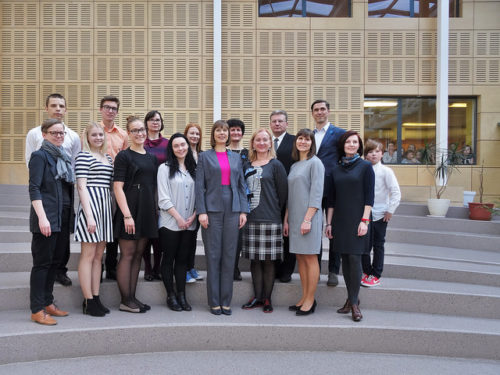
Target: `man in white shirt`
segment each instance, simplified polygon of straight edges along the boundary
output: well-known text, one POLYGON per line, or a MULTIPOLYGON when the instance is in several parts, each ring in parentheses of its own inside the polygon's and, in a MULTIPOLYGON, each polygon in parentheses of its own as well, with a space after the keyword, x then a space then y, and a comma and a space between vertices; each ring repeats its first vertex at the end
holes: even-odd
POLYGON ((370 262, 370 254, 362 254, 362 261, 363 273, 361 284, 366 287, 370 287, 379 285, 383 269, 384 259, 384 248, 386 231, 387 225, 399 204, 401 197, 400 188, 394 173, 389 167, 385 166, 381 163, 383 148, 382 144, 373 140, 368 140, 365 145, 364 155, 366 160, 371 161, 375 175, 374 202, 372 210, 372 219, 370 245, 370 251, 373 247, 373 262, 370 262))
MULTIPOLYGON (((315 123, 315 129, 314 129, 316 148, 316 155, 322 161, 325 168, 325 185, 322 204, 323 210, 327 209, 326 198, 328 193, 326 184, 330 180, 330 176, 333 168, 338 162, 337 142, 345 130, 335 126, 329 122, 330 105, 326 100, 318 99, 313 102, 311 106, 311 113, 315 123)), ((341 260, 340 253, 334 251, 333 246, 333 240, 329 240, 329 247, 328 278, 327 286, 338 286, 338 275, 340 270, 341 260)), ((321 250, 319 257, 320 265, 322 251, 321 250)))
MULTIPOLYGON (((45 109, 48 115, 48 118, 52 118, 60 120, 63 120, 67 110, 65 98, 61 95, 56 93, 52 93, 46 99, 46 104, 45 109)), ((81 150, 81 142, 78 134, 69 128, 64 123, 64 126, 66 133, 62 147, 70 157, 74 167, 74 162, 77 155, 81 150)), ((27 167, 32 153, 40 148, 43 141, 43 138, 41 130, 41 126, 37 126, 29 131, 26 138, 25 157, 27 167)))
MULTIPOLYGON (((67 110, 65 98, 61 94, 53 93, 46 98, 46 104, 45 109, 48 114, 48 118, 57 119, 63 121, 67 110)), ((69 128, 63 123, 66 134, 65 134, 63 146, 64 151, 71 157, 73 168, 77 154, 81 151, 81 142, 78 134, 69 128)), ((29 131, 26 138, 25 155, 26 165, 28 166, 32 153, 40 148, 44 139, 41 130, 41 126, 37 126, 29 131)), ((58 261, 58 267, 56 271, 56 281, 65 286, 72 286, 72 281, 67 275, 67 265, 70 255, 70 244, 68 240, 66 249, 64 253, 64 257, 58 261)))

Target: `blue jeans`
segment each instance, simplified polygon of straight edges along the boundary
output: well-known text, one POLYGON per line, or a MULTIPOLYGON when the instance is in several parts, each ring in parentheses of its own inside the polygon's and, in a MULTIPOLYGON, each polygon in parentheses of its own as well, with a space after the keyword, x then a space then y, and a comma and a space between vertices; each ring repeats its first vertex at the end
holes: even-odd
POLYGON ((372 275, 378 278, 380 278, 382 274, 384 262, 384 254, 385 248, 384 248, 387 225, 388 223, 383 220, 383 218, 372 222, 370 237, 370 251, 373 249, 373 260, 374 261, 370 262, 370 253, 364 254, 362 256, 362 264, 363 272, 368 275, 372 275))

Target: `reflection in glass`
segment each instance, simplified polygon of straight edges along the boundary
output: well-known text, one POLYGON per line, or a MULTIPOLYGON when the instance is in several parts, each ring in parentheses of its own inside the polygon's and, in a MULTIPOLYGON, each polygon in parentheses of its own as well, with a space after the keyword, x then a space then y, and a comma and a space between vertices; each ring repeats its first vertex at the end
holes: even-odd
MULTIPOLYGON (((437 0, 368 0, 368 17, 379 18, 406 18, 410 17, 423 18, 437 18, 437 0)), ((460 17, 461 14, 460 9, 461 2, 458 0, 449 0, 449 17, 460 17)))
POLYGON ((351 17, 351 4, 350 0, 259 0, 259 16, 262 17, 351 17))
MULTIPOLYGON (((422 155, 426 156, 424 150, 434 148, 436 133, 436 98, 414 98, 410 97, 390 98, 365 98, 364 111, 365 129, 364 133, 365 139, 371 138, 380 142, 385 146, 384 163, 423 164, 422 155), (397 153, 397 159, 391 149, 396 147, 397 153)), ((458 156, 455 162, 463 164, 475 164, 474 152, 475 138, 476 98, 450 98, 448 116, 448 149, 456 152, 458 156)))

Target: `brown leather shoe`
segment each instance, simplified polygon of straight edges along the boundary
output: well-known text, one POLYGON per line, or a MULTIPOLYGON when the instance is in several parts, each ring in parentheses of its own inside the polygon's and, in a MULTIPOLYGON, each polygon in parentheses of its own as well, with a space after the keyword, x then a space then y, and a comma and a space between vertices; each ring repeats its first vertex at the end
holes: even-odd
POLYGON ((34 314, 31 314, 31 320, 34 322, 44 325, 56 325, 58 322, 54 319, 42 309, 38 312, 34 314))
POLYGON ((343 307, 337 310, 337 313, 342 314, 348 314, 351 310, 351 304, 349 300, 347 299, 343 307))
POLYGON ((51 304, 51 305, 45 307, 45 310, 48 314, 59 317, 63 317, 68 315, 70 314, 66 311, 60 310, 55 304, 51 304))
POLYGON ((351 306, 352 316, 352 320, 356 322, 357 322, 361 321, 363 317, 359 308, 359 305, 353 305, 351 306))

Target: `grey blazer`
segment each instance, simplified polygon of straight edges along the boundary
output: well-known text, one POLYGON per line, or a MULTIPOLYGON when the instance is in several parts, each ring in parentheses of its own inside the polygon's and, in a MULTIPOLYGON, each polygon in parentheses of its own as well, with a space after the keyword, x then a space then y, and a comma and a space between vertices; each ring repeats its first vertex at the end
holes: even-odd
MULTIPOLYGON (((221 171, 215 150, 211 149, 200 153, 196 170, 195 188, 196 200, 196 210, 197 214, 205 214, 208 212, 224 212, 221 198, 222 194, 221 175, 221 171)), ((246 194, 246 189, 240 155, 229 150, 228 149, 227 154, 230 166, 231 173, 230 178, 232 194, 232 211, 245 213, 249 212, 248 202, 246 194)))

